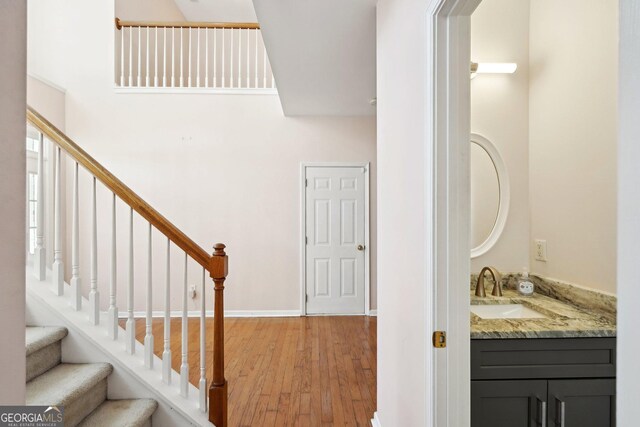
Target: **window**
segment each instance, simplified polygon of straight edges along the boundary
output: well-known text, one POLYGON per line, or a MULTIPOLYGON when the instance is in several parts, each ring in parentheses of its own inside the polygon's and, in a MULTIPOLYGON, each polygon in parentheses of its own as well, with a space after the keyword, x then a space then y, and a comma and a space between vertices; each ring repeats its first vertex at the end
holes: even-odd
POLYGON ((27 212, 28 216, 28 248, 31 255, 35 253, 37 233, 37 185, 38 173, 28 172, 28 192, 27 196, 28 202, 27 212))
POLYGON ((36 128, 30 124, 27 124, 26 131, 26 144, 27 154, 38 153, 39 149, 39 142, 41 135, 40 131, 36 128))

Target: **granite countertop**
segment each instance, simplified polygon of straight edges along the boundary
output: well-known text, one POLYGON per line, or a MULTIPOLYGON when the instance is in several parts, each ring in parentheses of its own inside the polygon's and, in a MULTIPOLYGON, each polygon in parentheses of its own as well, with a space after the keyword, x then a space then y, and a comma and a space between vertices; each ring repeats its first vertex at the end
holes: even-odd
POLYGON ((521 304, 543 314, 548 317, 536 319, 482 319, 471 312, 471 339, 545 338, 609 337, 616 337, 616 318, 615 313, 600 310, 583 308, 537 293, 527 297, 523 296, 511 289, 504 289, 502 297, 495 297, 489 294, 484 298, 477 297, 471 291, 471 304, 521 304))

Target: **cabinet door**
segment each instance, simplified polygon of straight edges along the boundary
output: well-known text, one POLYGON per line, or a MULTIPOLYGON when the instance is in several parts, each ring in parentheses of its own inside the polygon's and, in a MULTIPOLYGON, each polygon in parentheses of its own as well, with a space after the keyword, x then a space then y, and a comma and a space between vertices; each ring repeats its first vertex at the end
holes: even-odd
POLYGON ((576 380, 550 380, 548 388, 549 427, 615 427, 615 379, 609 379, 578 379, 576 380))
POLYGON ((543 420, 546 414, 547 380, 519 380, 515 381, 471 381, 471 427, 529 427, 544 426, 543 420))

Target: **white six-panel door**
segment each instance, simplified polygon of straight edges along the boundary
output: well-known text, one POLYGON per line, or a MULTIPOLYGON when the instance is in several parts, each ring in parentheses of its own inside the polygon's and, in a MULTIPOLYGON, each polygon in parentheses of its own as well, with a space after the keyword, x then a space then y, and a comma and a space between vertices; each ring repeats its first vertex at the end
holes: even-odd
POLYGON ((305 260, 306 314, 365 314, 365 217, 365 185, 366 169, 362 167, 305 167, 305 223, 306 233, 305 260))

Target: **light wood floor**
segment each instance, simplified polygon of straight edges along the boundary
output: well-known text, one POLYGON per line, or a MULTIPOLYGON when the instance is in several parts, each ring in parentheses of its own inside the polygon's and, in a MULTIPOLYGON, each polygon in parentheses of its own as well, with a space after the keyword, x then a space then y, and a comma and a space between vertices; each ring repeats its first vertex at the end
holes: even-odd
MULTIPOLYGON (((229 387, 229 426, 369 426, 376 407, 376 317, 341 316, 337 317, 325 317, 225 319, 225 372, 229 387)), ((197 387, 200 374, 199 333, 199 319, 190 319, 188 323, 190 382, 197 387)), ((171 345, 173 370, 179 371, 181 360, 181 318, 171 320, 171 345)), ((154 353, 161 357, 163 349, 163 319, 153 319, 154 353)), ((212 319, 207 320, 207 378, 211 378, 212 364, 212 319)), ((144 337, 144 319, 136 319, 136 338, 142 342, 144 337)))

